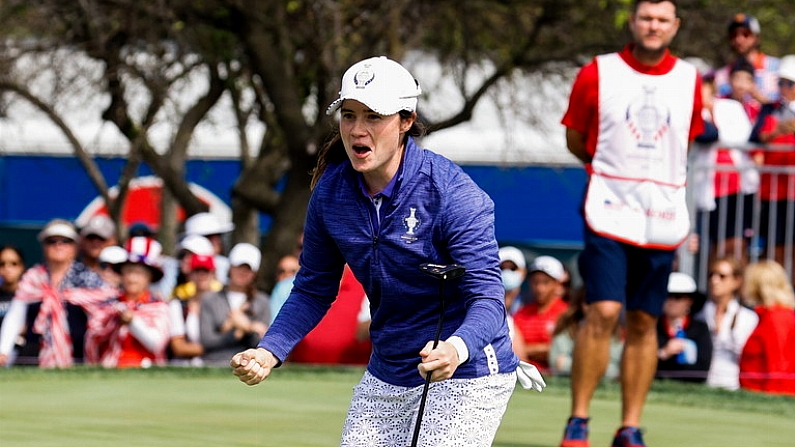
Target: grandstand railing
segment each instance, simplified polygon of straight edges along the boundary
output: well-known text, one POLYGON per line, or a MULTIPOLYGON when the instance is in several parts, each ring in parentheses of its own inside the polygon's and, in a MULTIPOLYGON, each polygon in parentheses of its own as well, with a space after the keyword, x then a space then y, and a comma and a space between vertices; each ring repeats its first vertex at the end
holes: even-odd
MULTIPOLYGON (((793 245, 795 232, 795 165, 784 166, 758 165, 753 162, 749 151, 794 151, 795 145, 770 144, 765 146, 753 145, 728 147, 745 154, 737 165, 723 165, 714 163, 715 157, 704 156, 708 151, 727 148, 725 144, 716 143, 712 145, 694 145, 690 152, 688 175, 688 206, 691 218, 691 232, 697 236, 698 243, 684 243, 679 250, 679 269, 693 275, 702 291, 706 289, 709 261, 716 256, 739 256, 747 263, 765 259, 775 259, 784 266, 791 280, 795 280, 793 273, 795 269, 795 249, 793 245), (762 238, 763 211, 759 188, 748 194, 746 200, 739 200, 732 216, 730 213, 727 196, 715 198, 716 212, 711 216, 710 210, 704 208, 704 202, 709 202, 709 185, 703 182, 714 182, 713 174, 719 172, 738 172, 741 183, 757 183, 764 174, 775 174, 771 180, 771 189, 777 189, 779 175, 785 174, 787 197, 783 212, 777 212, 776 208, 769 207, 767 234, 772 235, 784 228, 784 243, 777 256, 775 238, 762 238), (734 222, 734 234, 742 234, 742 238, 727 240, 721 236, 716 243, 711 243, 708 233, 711 219, 717 219, 717 235, 725 235, 728 226, 734 222)), ((725 180, 721 186, 726 186, 725 180)))

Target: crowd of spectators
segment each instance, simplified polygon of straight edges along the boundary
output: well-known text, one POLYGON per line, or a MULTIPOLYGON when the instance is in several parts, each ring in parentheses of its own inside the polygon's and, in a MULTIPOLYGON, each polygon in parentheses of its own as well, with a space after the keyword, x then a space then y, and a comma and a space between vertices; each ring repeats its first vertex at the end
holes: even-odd
MULTIPOLYGON (((736 257, 715 258, 710 265, 709 282, 706 294, 699 292, 694 277, 685 273, 673 271, 668 279, 668 295, 657 323, 658 360, 656 377, 660 379, 704 383, 708 386, 730 390, 745 389, 795 395, 795 293, 783 267, 774 260, 763 260, 746 266, 736 257)), ((553 282, 558 291, 554 298, 536 298, 535 291, 543 291, 538 285, 522 288, 523 283, 514 284, 510 277, 514 267, 527 265, 523 253, 518 247, 506 246, 501 249, 502 271, 506 294, 515 304, 506 303, 514 345, 517 356, 551 375, 570 376, 576 331, 583 319, 588 305, 584 299, 585 291, 582 286, 565 301, 560 296, 560 283, 553 278, 563 269, 560 261, 549 256, 537 256, 526 270, 547 282, 553 282), (540 266, 546 266, 547 274, 540 266)), ((605 380, 615 380, 619 377, 625 327, 622 318, 614 329, 605 380)))
MULTIPOLYGON (((795 211, 795 175, 790 171, 757 171, 752 167, 795 167, 795 54, 778 59, 760 51, 761 27, 751 15, 739 14, 728 25, 728 40, 736 58, 718 69, 701 66, 704 132, 695 139, 703 145, 696 156, 697 164, 713 166, 695 177, 695 196, 699 213, 695 231, 708 242, 709 273, 705 296, 700 293, 692 276, 674 270, 669 279, 667 299, 657 325, 657 378, 705 382, 707 386, 736 390, 740 388, 795 395, 795 296, 792 285, 793 267, 792 222, 795 211), (775 247, 769 259, 749 263, 749 235, 753 230, 752 200, 757 194, 761 202, 759 233, 775 247), (784 145, 782 150, 741 150, 743 144, 784 145)), ((226 365, 233 353, 256 346, 288 297, 299 265, 299 249, 280 258, 270 294, 257 289, 256 280, 262 255, 256 246, 242 242, 227 249, 225 242, 234 225, 206 212, 187 218, 173 257, 163 256, 154 230, 142 224, 133 225, 123 238, 110 218, 100 214, 78 229, 69 221, 54 218, 38 235, 44 261, 28 268, 23 252, 12 245, 0 245, 0 366, 33 364, 47 368, 61 368, 83 363, 122 368, 158 365, 226 365)), ((550 374, 569 375, 576 332, 587 310, 584 289, 571 291, 572 276, 567 266, 552 256, 537 256, 528 263, 521 248, 506 246, 499 250, 506 311, 516 356, 550 374)), ((326 320, 298 346, 289 360, 316 363, 366 363, 371 348, 367 339, 369 301, 349 270, 345 271, 338 299, 326 320)), ((606 379, 617 379, 625 331, 624 322, 620 319, 614 330, 606 379)))
MULTIPOLYGON (((250 243, 237 243, 227 253, 223 243, 234 226, 206 212, 187 218, 173 257, 164 255, 154 230, 141 223, 133 224, 121 239, 113 220, 104 215, 93 217, 81 229, 64 219, 55 219, 47 223, 38 235, 44 261, 26 270, 23 252, 12 245, 0 245, 0 365, 36 365, 47 368, 61 368, 79 364, 99 365, 110 368, 147 367, 155 365, 196 366, 227 365, 234 353, 257 345, 269 326, 283 301, 274 307, 269 294, 259 289, 256 282, 261 260, 260 250, 250 243)), ((341 285, 341 300, 331 309, 338 317, 328 319, 329 327, 310 336, 297 352, 295 361, 314 363, 366 363, 369 356, 369 340, 357 330, 357 317, 366 298, 352 274, 341 285)), ((279 260, 274 293, 286 299, 299 266, 299 249, 279 260)))

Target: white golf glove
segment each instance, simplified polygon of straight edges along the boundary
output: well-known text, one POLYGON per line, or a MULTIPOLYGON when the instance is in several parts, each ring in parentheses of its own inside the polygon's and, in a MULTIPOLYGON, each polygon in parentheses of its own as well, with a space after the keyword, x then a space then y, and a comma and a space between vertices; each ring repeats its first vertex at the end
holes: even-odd
POLYGON ((528 390, 533 389, 538 392, 540 392, 547 386, 541 374, 535 366, 524 361, 520 361, 520 364, 516 371, 518 380, 523 388, 528 390))

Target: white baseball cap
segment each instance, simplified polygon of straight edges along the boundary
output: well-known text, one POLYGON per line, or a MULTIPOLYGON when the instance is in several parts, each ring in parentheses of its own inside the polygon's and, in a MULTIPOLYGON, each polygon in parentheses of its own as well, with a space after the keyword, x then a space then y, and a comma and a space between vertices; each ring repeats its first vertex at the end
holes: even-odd
POLYGON ((231 266, 235 266, 248 265, 252 270, 256 271, 260 268, 261 254, 258 248, 249 243, 238 243, 230 250, 228 258, 231 266))
POLYGON ((112 219, 105 215, 96 215, 90 219, 86 225, 81 229, 80 234, 83 237, 87 237, 90 235, 96 235, 106 240, 115 235, 116 227, 112 219))
POLYGON ((783 78, 791 81, 795 81, 795 55, 788 55, 781 58, 778 73, 779 78, 783 78))
POLYGON ((380 115, 391 115, 404 110, 411 112, 415 111, 421 91, 418 81, 400 64, 384 56, 380 56, 363 60, 351 66, 343 76, 338 98, 328 106, 326 113, 330 115, 339 108, 344 100, 349 99, 358 101, 380 115))
POLYGON ((125 249, 121 247, 116 245, 112 245, 102 249, 99 255, 98 260, 109 264, 120 264, 128 260, 128 253, 125 249))
POLYGON ((185 237, 179 244, 179 250, 186 250, 194 254, 211 256, 215 254, 215 250, 211 242, 206 237, 196 234, 192 234, 185 237))
POLYGON ((227 233, 234 229, 234 225, 230 222, 221 222, 217 216, 207 212, 202 212, 194 215, 185 220, 184 226, 186 235, 199 235, 204 236, 227 233))
POLYGON ((533 260, 529 268, 529 273, 537 272, 542 272, 556 280, 562 282, 565 278, 565 273, 563 265, 558 259, 550 256, 539 256, 533 260))
POLYGON ((55 236, 63 237, 75 241, 79 240, 79 237, 72 222, 62 219, 53 219, 45 225, 45 227, 38 234, 37 238, 41 243, 47 238, 55 236))
POLYGON ((507 261, 511 261, 520 269, 526 269, 526 259, 523 252, 516 247, 512 246, 506 246, 499 249, 499 255, 500 263, 507 261))
POLYGON ((697 286, 693 277, 685 273, 679 272, 672 272, 669 277, 667 288, 668 294, 691 294, 697 292, 697 286))

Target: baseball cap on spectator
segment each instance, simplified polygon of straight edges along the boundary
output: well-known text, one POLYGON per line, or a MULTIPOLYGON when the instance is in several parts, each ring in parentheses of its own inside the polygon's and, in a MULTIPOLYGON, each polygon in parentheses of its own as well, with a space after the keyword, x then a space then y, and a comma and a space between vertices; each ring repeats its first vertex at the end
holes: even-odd
POLYGON ((188 235, 198 235, 205 236, 228 233, 234 229, 234 225, 230 222, 223 222, 216 216, 207 212, 202 212, 194 215, 185 220, 184 224, 185 234, 188 235))
POLYGON ((163 277, 163 273, 161 259, 162 247, 160 243, 154 239, 148 237, 141 236, 130 238, 125 244, 125 248, 127 252, 127 258, 124 262, 113 265, 114 270, 120 273, 123 265, 128 264, 139 264, 143 265, 149 269, 152 275, 152 282, 157 282, 163 277))
POLYGON ((112 245, 102 249, 98 257, 99 262, 111 265, 120 264, 124 262, 128 259, 128 253, 125 249, 121 247, 116 245, 112 245))
POLYGON ((795 81, 795 55, 789 55, 781 58, 778 73, 779 78, 783 78, 791 81, 795 81))
POLYGON ((261 260, 261 254, 258 248, 251 244, 247 243, 238 243, 230 250, 228 258, 231 266, 235 266, 248 265, 252 270, 256 271, 259 269, 261 260))
POLYGON ((43 229, 37 234, 37 239, 41 242, 50 237, 57 236, 63 237, 76 242, 79 238, 74 226, 71 222, 63 219, 53 219, 47 223, 43 229))
POLYGON ((201 269, 213 272, 215 269, 214 261, 212 255, 195 254, 191 257, 190 266, 190 270, 192 271, 201 269))
POLYGON ((558 259, 550 256, 539 256, 533 260, 529 268, 529 274, 536 272, 542 272, 554 279, 561 282, 565 279, 565 273, 563 265, 558 259))
POLYGON ((106 240, 111 238, 115 233, 115 224, 108 216, 102 215, 98 215, 91 218, 81 230, 80 235, 85 238, 89 236, 94 235, 106 240))
POLYGON ((215 252, 212 244, 206 237, 195 234, 186 236, 179 244, 179 249, 180 251, 184 250, 194 254, 212 256, 215 252))
POLYGON ((669 277, 667 289, 669 294, 691 294, 697 291, 697 286, 695 280, 688 274, 680 272, 672 272, 669 277))
POLYGON ((508 261, 512 262, 520 269, 526 269, 526 259, 523 252, 516 247, 510 246, 506 246, 499 249, 499 258, 501 263, 508 261))
POLYGON ((744 27, 750 30, 752 34, 759 35, 761 32, 761 28, 758 20, 754 16, 744 13, 737 13, 729 24, 728 27, 728 32, 731 33, 735 29, 740 27, 744 27))
POLYGON ((328 106, 326 113, 330 115, 340 107, 344 100, 349 99, 358 101, 380 115, 390 115, 403 111, 415 112, 421 91, 419 83, 408 70, 398 63, 383 56, 365 59, 352 65, 343 75, 338 98, 328 106))
POLYGON ((694 314, 702 308, 706 300, 706 296, 697 290, 697 285, 694 279, 691 275, 681 272, 670 272, 667 289, 669 296, 682 296, 689 297, 692 302, 689 313, 694 314))

